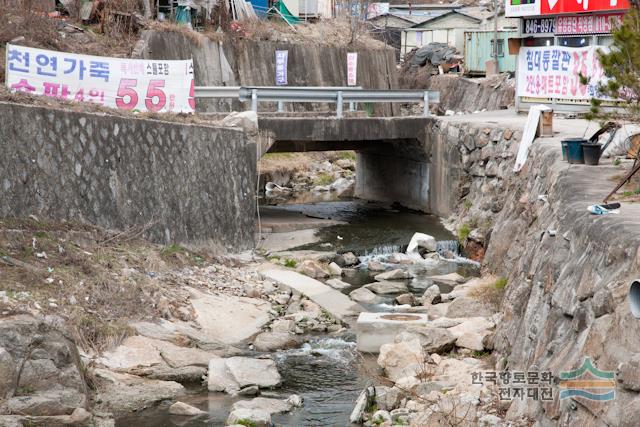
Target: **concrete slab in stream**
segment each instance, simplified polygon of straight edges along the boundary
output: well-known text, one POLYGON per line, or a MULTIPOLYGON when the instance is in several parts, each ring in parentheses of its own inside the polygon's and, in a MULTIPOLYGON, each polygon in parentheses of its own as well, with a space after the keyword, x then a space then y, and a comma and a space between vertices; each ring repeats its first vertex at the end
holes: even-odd
POLYGON ((364 309, 361 306, 353 302, 349 297, 317 280, 311 278, 293 271, 276 269, 272 269, 261 272, 263 276, 278 283, 283 286, 301 293, 330 313, 336 318, 346 322, 348 318, 356 315, 364 309))

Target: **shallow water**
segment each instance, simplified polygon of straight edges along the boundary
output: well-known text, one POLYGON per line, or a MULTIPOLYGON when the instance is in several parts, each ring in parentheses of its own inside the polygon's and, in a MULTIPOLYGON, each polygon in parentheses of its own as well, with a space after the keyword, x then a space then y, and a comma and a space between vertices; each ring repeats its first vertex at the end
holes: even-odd
MULTIPOLYGON (((284 381, 281 388, 263 393, 264 397, 286 398, 293 393, 304 397, 304 406, 289 413, 272 416, 273 422, 279 426, 349 426, 348 419, 356 399, 363 388, 374 383, 373 377, 377 367, 375 356, 362 355, 356 350, 354 333, 339 338, 311 337, 301 348, 273 353, 284 381)), ((382 204, 358 200, 320 201, 310 195, 312 203, 283 205, 275 207, 284 211, 297 211, 312 217, 345 221, 349 224, 326 227, 319 231, 320 242, 295 248, 342 252, 352 251, 364 262, 360 268, 349 269, 342 279, 353 286, 342 291, 347 294, 354 289, 374 281, 373 277, 380 272, 370 272, 363 268, 369 260, 385 261, 386 256, 395 252, 403 252, 415 232, 430 234, 443 242, 443 248, 454 249, 454 236, 443 227, 438 217, 382 204)), ((231 397, 222 393, 208 393, 206 389, 195 388, 179 399, 206 411, 208 416, 193 419, 168 415, 169 403, 118 420, 117 426, 183 426, 187 427, 206 426, 223 426, 233 402, 248 397, 231 397)), ((437 262, 424 260, 408 267, 416 277, 406 282, 410 291, 420 296, 429 284, 427 276, 457 272, 466 276, 475 274, 477 270, 474 266, 450 262, 437 262)), ((366 305, 366 309, 372 311, 394 311, 393 300, 395 295, 388 295, 378 304, 366 305)), ((449 292, 451 288, 441 286, 441 292, 449 292)), ((388 268, 399 268, 387 263, 388 268)))

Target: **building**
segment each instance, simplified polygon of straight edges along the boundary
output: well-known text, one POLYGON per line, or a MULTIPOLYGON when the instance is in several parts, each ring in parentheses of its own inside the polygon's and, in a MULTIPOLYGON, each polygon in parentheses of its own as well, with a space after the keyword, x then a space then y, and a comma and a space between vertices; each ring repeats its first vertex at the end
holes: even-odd
POLYGON ((589 108, 590 98, 598 98, 598 85, 603 81, 604 75, 597 56, 598 49, 606 49, 612 42, 611 30, 618 24, 630 6, 629 0, 529 0, 525 3, 520 0, 506 0, 506 13, 508 17, 518 17, 520 21, 519 38, 510 43, 511 50, 518 55, 516 71, 516 109, 526 110, 532 105, 541 103, 549 105, 557 111, 583 111, 589 108), (580 74, 588 78, 587 84, 581 84, 580 74))

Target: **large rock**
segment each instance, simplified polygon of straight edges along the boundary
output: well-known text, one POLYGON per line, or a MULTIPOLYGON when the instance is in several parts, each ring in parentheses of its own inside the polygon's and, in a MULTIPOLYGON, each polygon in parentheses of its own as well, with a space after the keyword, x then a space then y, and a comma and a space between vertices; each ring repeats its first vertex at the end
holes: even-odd
POLYGON ((206 412, 199 409, 183 402, 176 402, 169 407, 169 414, 173 415, 194 416, 198 416, 206 414, 206 412))
POLYGON ((267 388, 274 387, 280 384, 281 378, 274 361, 270 359, 256 359, 244 357, 233 357, 226 359, 212 359, 209 364, 208 387, 209 391, 224 391, 230 394, 235 394, 245 387, 254 385, 263 388, 267 388))
POLYGON ((88 396, 79 354, 74 343, 66 337, 72 335, 62 327, 62 319, 53 317, 39 318, 27 315, 4 316, 0 324, 0 397, 13 396, 5 400, 0 399, 0 413, 39 416, 64 416, 72 414, 77 407, 86 407, 88 396))
POLYGON ((295 336, 287 332, 264 332, 257 335, 254 340, 253 344, 256 350, 261 351, 272 351, 282 349, 296 348, 299 344, 295 336))
POLYGON ((463 348, 466 348, 471 350, 480 351, 484 350, 484 346, 483 341, 488 332, 467 332, 459 337, 456 341, 456 346, 463 348))
POLYGON ((252 409, 241 408, 231 411, 226 421, 226 425, 246 425, 247 420, 252 423, 248 425, 258 427, 269 427, 272 425, 271 420, 271 415, 266 411, 258 409, 252 409), (239 422, 243 422, 243 424, 239 424, 239 422))
POLYGON ((326 270, 323 267, 320 263, 314 260, 304 260, 299 268, 301 272, 309 277, 317 279, 318 278, 325 278, 330 276, 330 273, 326 270))
POLYGON ((228 344, 240 343, 257 334, 270 320, 271 304, 260 299, 222 295, 212 295, 203 293, 190 288, 192 295, 191 302, 196 314, 196 321, 202 328, 203 334, 215 340, 228 344))
POLYGON ((409 291, 407 285, 402 282, 395 281, 381 281, 373 283, 363 286, 376 294, 396 294, 405 293, 409 291))
POLYGON ((623 388, 636 392, 640 391, 640 353, 636 353, 627 361, 622 363, 618 366, 617 381, 621 384, 623 388))
POLYGON ((385 375, 390 381, 397 382, 400 378, 417 376, 424 373, 426 366, 425 354, 419 340, 414 340, 390 344, 385 344, 380 347, 380 353, 378 359, 378 365, 384 369, 385 375))
POLYGON ((372 260, 368 262, 367 267, 368 270, 373 272, 380 271, 385 271, 386 267, 380 262, 375 260, 372 260))
POLYGON ((440 290, 438 286, 434 284, 427 288, 424 293, 421 299, 423 305, 427 306, 441 302, 441 294, 440 290))
POLYGON ((400 280, 409 279, 414 277, 412 273, 406 270, 402 269, 396 269, 379 274, 374 277, 376 281, 396 280, 400 280))
POLYGON ((258 131, 258 122, 257 113, 253 111, 244 111, 242 112, 232 112, 224 118, 221 122, 222 126, 229 127, 239 127, 250 133, 254 133, 258 131))
POLYGON ((357 302, 362 303, 374 304, 380 301, 379 297, 368 289, 364 287, 361 287, 351 292, 349 295, 351 299, 357 302))
POLYGON ((117 373, 101 368, 93 370, 99 382, 98 391, 95 401, 97 410, 112 413, 116 416, 144 409, 164 400, 172 400, 184 392, 184 387, 177 382, 153 380, 123 373, 117 373))
POLYGON ((468 296, 463 296, 455 299, 451 302, 447 311, 447 317, 452 318, 475 317, 481 316, 486 317, 492 316, 496 311, 495 307, 479 298, 468 296))
POLYGON ((342 269, 339 265, 334 262, 333 262, 328 265, 328 269, 331 276, 341 276, 342 274, 342 269))
POLYGON ((326 284, 330 286, 335 289, 340 290, 349 288, 351 285, 339 279, 330 279, 326 281, 326 284))
POLYGON ((457 273, 452 273, 448 274, 427 277, 435 284, 449 286, 453 287, 463 283, 467 280, 464 277, 457 273))
POLYGON ((410 327, 407 330, 396 335, 395 341, 398 342, 418 340, 426 353, 441 353, 450 351, 453 348, 456 341, 456 337, 451 332, 444 328, 428 327, 410 327))
POLYGON ((459 324, 455 326, 448 328, 448 331, 451 332, 456 339, 467 333, 476 333, 489 330, 495 327, 495 323, 483 317, 469 317, 459 324))
POLYGON ((410 242, 407 248, 406 253, 414 257, 418 257, 422 258, 421 253, 421 249, 425 252, 435 252, 437 248, 437 243, 435 238, 429 235, 422 233, 415 233, 412 237, 410 242))

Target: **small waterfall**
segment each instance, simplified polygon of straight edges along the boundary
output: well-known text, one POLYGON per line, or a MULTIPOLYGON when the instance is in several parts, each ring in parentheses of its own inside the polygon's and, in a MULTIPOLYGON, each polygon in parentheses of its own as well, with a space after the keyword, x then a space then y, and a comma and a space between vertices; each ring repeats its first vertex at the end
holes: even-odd
POLYGON ((395 253, 403 253, 406 249, 406 245, 383 244, 385 245, 380 245, 376 246, 369 250, 365 250, 364 256, 374 256, 389 255, 395 253))
POLYGON ((456 240, 442 240, 437 242, 436 250, 438 254, 443 255, 447 251, 451 252, 458 257, 459 253, 459 242, 456 240))

